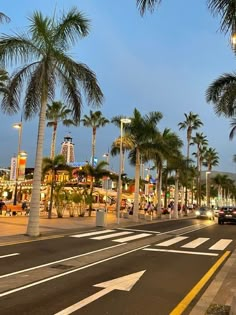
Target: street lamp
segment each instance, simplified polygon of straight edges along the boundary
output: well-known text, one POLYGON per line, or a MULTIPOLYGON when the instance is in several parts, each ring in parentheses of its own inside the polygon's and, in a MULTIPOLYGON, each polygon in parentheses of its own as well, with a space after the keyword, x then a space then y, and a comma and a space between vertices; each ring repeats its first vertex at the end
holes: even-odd
POLYGON ((212 174, 211 173, 210 171, 206 171, 206 206, 209 207, 210 205, 209 186, 209 179, 208 175, 212 174))
POLYGON ((123 132, 123 124, 127 124, 131 122, 131 119, 126 118, 122 118, 120 121, 120 163, 118 179, 117 196, 116 210, 117 216, 117 224, 121 223, 120 222, 120 206, 122 191, 122 185, 121 176, 123 168, 123 148, 122 144, 123 132))
MULTIPOLYGON (((105 193, 106 191, 105 196, 105 211, 107 215, 107 203, 108 193, 108 189, 109 177, 106 177, 105 184, 105 193)), ((107 165, 108 163, 108 169, 109 167, 109 153, 105 153, 104 155, 103 153, 103 157, 107 158, 106 159, 107 165)))
POLYGON ((16 173, 15 184, 14 195, 13 204, 16 205, 17 203, 17 187, 18 183, 19 167, 19 159, 21 147, 22 137, 22 122, 17 123, 13 124, 13 128, 19 129, 18 130, 18 146, 16 162, 16 173))

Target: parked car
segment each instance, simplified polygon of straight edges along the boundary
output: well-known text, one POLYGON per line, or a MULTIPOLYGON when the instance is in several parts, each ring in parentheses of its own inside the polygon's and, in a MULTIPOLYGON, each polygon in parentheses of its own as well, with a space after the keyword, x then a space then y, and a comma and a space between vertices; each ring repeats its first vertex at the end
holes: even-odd
POLYGON ((232 222, 236 223, 236 207, 230 206, 225 206, 221 207, 218 213, 218 224, 224 224, 224 222, 232 222))
POLYGON ((213 220, 215 219, 215 215, 213 210, 209 208, 205 207, 202 207, 198 208, 195 212, 197 218, 204 218, 208 219, 213 220))

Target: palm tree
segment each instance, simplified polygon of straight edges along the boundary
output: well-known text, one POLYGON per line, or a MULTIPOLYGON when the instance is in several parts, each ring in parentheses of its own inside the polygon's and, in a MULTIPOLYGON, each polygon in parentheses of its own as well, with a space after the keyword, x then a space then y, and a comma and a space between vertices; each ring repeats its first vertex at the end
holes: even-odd
POLYGON ((179 149, 182 147, 183 143, 177 135, 168 128, 165 128, 163 132, 157 132, 156 137, 153 138, 152 145, 148 144, 147 148, 148 149, 144 150, 143 157, 144 162, 152 160, 157 170, 156 193, 157 201, 158 201, 157 205, 157 209, 160 213, 161 209, 161 202, 162 180, 163 166, 164 162, 174 158, 174 156, 181 156, 179 149))
MULTIPOLYGON (((214 149, 210 147, 205 152, 205 153, 203 157, 203 165, 207 167, 207 172, 210 173, 212 169, 212 167, 217 166, 219 163, 219 157, 218 153, 214 149)), ((210 202, 210 193, 209 195, 210 189, 209 190, 210 185, 210 177, 206 175, 206 204, 209 208, 210 202)))
POLYGON ((90 110, 90 113, 88 117, 88 115, 84 115, 84 117, 81 121, 85 127, 89 127, 92 128, 92 166, 94 166, 95 149, 96 143, 96 133, 98 128, 103 127, 110 122, 109 121, 109 120, 102 116, 102 112, 100 111, 98 111, 94 112, 90 110))
POLYGON ((219 16, 221 20, 221 24, 220 28, 222 32, 226 33, 230 30, 231 31, 235 31, 235 28, 234 30, 236 20, 235 18, 236 8, 236 4, 235 0, 207 0, 208 7, 212 14, 216 16, 219 16))
MULTIPOLYGON (((186 169, 188 169, 189 160, 190 154, 190 145, 192 137, 192 134, 193 130, 196 130, 203 125, 203 124, 200 119, 198 114, 195 114, 191 112, 188 114, 184 113, 185 119, 184 121, 179 123, 178 126, 179 126, 179 130, 183 129, 184 131, 186 128, 187 134, 187 152, 186 156, 187 158, 186 169)), ((186 185, 185 192, 185 203, 186 207, 188 203, 187 197, 188 199, 188 188, 186 185)), ((186 176, 188 176, 188 172, 186 172, 186 176)), ((186 180, 186 184, 188 182, 187 178, 186 180)))
POLYGON ((7 22, 5 23, 9 23, 10 22, 10 18, 4 14, 5 13, 0 12, 0 23, 7 22))
POLYGON ((3 95, 9 93, 9 91, 7 87, 9 81, 9 77, 7 71, 6 71, 2 69, 0 69, 0 94, 3 95))
MULTIPOLYGON (((139 199, 139 192, 140 170, 140 155, 146 150, 148 145, 152 146, 152 139, 156 136, 157 130, 156 126, 162 117, 161 113, 156 111, 142 116, 140 112, 135 108, 132 117, 130 117, 131 121, 129 124, 124 124, 124 133, 123 137, 125 142, 127 137, 130 142, 128 142, 133 144, 128 156, 130 161, 132 165, 135 165, 135 191, 134 202, 133 217, 134 221, 138 221, 139 199)), ((112 120, 116 120, 115 116, 112 120)))
POLYGON ((91 201, 89 204, 89 216, 91 216, 92 208, 92 199, 94 187, 94 182, 97 182, 105 176, 110 176, 110 171, 103 168, 109 164, 105 161, 99 161, 96 166, 93 166, 89 164, 86 164, 80 171, 80 169, 77 171, 78 175, 81 174, 86 175, 87 178, 89 176, 91 180, 90 183, 89 200, 91 201))
POLYGON ((39 12, 35 12, 29 20, 30 24, 27 31, 23 34, 3 35, 0 38, 0 61, 4 64, 13 64, 20 65, 21 69, 14 73, 9 84, 9 93, 3 98, 2 105, 3 110, 9 114, 16 113, 19 109, 19 100, 23 89, 24 93, 23 110, 26 121, 38 113, 39 120, 33 184, 31 203, 31 208, 27 230, 27 234, 31 236, 39 236, 39 211, 43 148, 45 129, 46 113, 47 103, 53 101, 55 93, 55 89, 61 87, 61 91, 69 107, 72 110, 73 118, 76 124, 80 119, 81 109, 83 102, 82 94, 86 97, 88 104, 99 105, 102 103, 103 95, 97 81, 94 73, 84 64, 74 61, 69 55, 69 50, 76 42, 79 38, 83 38, 89 34, 89 20, 80 12, 75 7, 67 12, 64 12, 60 18, 44 16, 39 12))
POLYGON ((208 103, 213 103, 215 113, 219 116, 223 115, 226 117, 231 117, 235 116, 236 112, 236 77, 236 73, 225 73, 211 83, 206 92, 206 99, 208 103))
POLYGON ((198 195, 198 205, 202 204, 201 203, 201 183, 200 179, 202 162, 203 162, 203 156, 206 150, 206 146, 208 143, 208 142, 205 135, 202 133, 196 133, 195 137, 192 138, 193 142, 191 143, 194 144, 197 146, 197 152, 193 154, 196 156, 197 160, 197 167, 198 175, 197 179, 198 195))
POLYGON ((60 122, 65 126, 75 125, 74 121, 70 119, 66 118, 72 114, 72 110, 68 108, 60 102, 52 102, 52 105, 48 104, 47 106, 46 115, 46 119, 50 121, 47 122, 47 126, 53 128, 51 146, 51 152, 50 156, 52 160, 53 159, 55 155, 56 138, 56 134, 59 121, 60 122))
POLYGON ((63 155, 58 155, 53 158, 54 159, 47 157, 43 158, 42 165, 42 175, 44 178, 45 174, 50 173, 51 175, 51 182, 50 201, 50 205, 48 211, 48 218, 51 218, 52 207, 53 201, 53 193, 56 182, 56 176, 59 170, 65 170, 69 172, 71 172, 71 168, 67 165, 65 159, 63 155))
POLYGON ((143 15, 147 9, 148 10, 151 12, 153 12, 155 8, 156 4, 157 6, 163 1, 161 0, 136 0, 136 4, 139 10, 141 15, 143 15))

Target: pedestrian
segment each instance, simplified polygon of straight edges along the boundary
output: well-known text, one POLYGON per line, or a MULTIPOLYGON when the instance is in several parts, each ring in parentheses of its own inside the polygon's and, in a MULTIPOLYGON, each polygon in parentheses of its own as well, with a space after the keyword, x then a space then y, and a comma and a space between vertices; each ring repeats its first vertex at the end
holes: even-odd
POLYGON ((4 201, 1 199, 0 200, 0 216, 2 214, 2 210, 6 210, 6 206, 4 201))

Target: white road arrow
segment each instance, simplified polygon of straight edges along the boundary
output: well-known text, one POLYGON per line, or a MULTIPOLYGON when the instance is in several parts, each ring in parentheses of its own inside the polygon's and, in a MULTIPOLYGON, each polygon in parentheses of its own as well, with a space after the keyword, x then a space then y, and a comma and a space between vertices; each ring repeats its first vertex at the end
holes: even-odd
POLYGON ((68 315, 85 306, 105 295, 114 290, 130 291, 135 284, 139 280, 146 270, 145 270, 138 272, 124 276, 111 280, 101 283, 95 285, 93 286, 98 287, 105 288, 99 292, 96 293, 65 309, 55 314, 56 315, 68 315))

